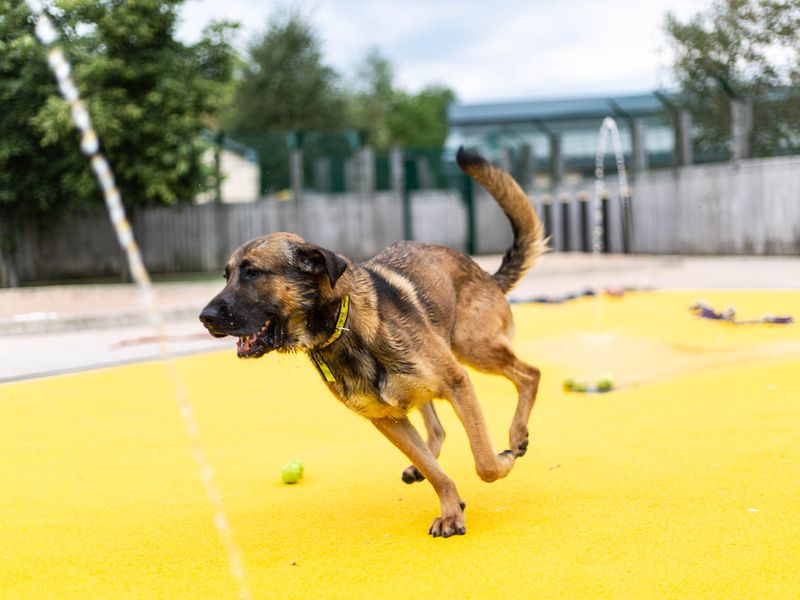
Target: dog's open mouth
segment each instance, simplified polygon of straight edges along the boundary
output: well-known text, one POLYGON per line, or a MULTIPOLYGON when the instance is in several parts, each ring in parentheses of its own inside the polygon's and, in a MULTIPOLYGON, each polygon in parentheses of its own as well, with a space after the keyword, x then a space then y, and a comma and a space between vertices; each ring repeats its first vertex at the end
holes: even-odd
POLYGON ((239 336, 237 340, 237 356, 241 358, 257 358, 268 352, 276 349, 282 345, 283 341, 283 329, 276 318, 270 318, 265 321, 257 332, 246 336, 239 336))

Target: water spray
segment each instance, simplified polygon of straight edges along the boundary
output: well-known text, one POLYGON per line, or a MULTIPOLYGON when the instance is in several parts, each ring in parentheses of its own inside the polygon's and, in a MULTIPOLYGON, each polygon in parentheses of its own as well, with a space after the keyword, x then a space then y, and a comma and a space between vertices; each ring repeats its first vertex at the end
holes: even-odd
POLYGON ((623 220, 623 243, 629 250, 630 244, 630 193, 619 131, 616 123, 613 118, 607 117, 603 120, 599 133, 598 144, 595 161, 595 179, 593 203, 594 221, 592 250, 594 254, 598 254, 603 250, 602 241, 604 230, 607 225, 604 221, 602 213, 601 198, 605 190, 604 181, 604 160, 608 138, 610 134, 616 161, 618 182, 618 192, 621 200, 623 220))

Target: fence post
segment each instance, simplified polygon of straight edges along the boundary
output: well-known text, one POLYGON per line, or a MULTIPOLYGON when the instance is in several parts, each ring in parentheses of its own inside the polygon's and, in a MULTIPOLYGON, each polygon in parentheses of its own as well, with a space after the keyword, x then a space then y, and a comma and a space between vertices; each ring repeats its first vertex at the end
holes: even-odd
POLYGON ((686 166, 692 164, 693 159, 692 140, 692 121, 691 114, 686 110, 678 110, 676 117, 676 149, 674 161, 676 166, 686 166))
POLYGON ((230 231, 230 212, 233 208, 229 205, 220 204, 214 205, 214 217, 212 220, 213 226, 209 232, 213 238, 210 241, 215 249, 215 260, 217 265, 221 265, 226 262, 232 249, 236 245, 246 240, 231 240, 230 231))
POLYGON ((621 197, 622 240, 623 248, 623 253, 628 254, 632 252, 633 238, 632 200, 630 190, 623 190, 621 197))
POLYGON ((10 223, 11 219, 4 219, 0 224, 0 288, 11 288, 19 286, 19 275, 16 263, 16 257, 18 250, 18 233, 15 233, 18 228, 14 223, 10 223))
POLYGON ((609 196, 607 190, 604 190, 601 198, 602 224, 603 222, 602 231, 602 246, 601 251, 604 253, 610 253, 610 234, 609 203, 609 196))
MULTIPOLYGON (((550 195, 546 194, 542 196, 542 202, 543 220, 546 237, 552 237, 554 232, 553 229, 552 200, 550 195)), ((553 250, 559 249, 554 245, 553 250)))
POLYGON ((519 153, 519 157, 517 161, 515 177, 522 189, 527 193, 532 189, 534 181, 535 163, 535 158, 532 146, 527 143, 520 145, 519 153))
POLYGON ((467 174, 462 174, 462 181, 463 199, 466 207, 467 227, 467 253, 471 255, 475 255, 477 246, 476 241, 476 212, 474 194, 474 188, 472 179, 467 174))
POLYGON ((569 197, 566 193, 562 193, 559 198, 561 211, 561 226, 563 241, 563 251, 568 252, 571 248, 571 237, 570 232, 571 226, 569 197))
POLYGON ((591 236, 591 230, 589 222, 589 194, 583 191, 578 194, 578 198, 580 217, 580 236, 581 246, 580 250, 583 252, 590 252, 592 247, 591 236))
POLYGON ((224 142, 224 133, 221 131, 216 134, 214 142, 214 152, 213 156, 214 162, 214 202, 219 203, 223 202, 222 192, 221 152, 222 153, 224 142))
POLYGON ((374 155, 373 151, 369 146, 363 145, 356 151, 356 186, 359 196, 364 200, 371 199, 375 190, 374 155))
POLYGON ((503 147, 500 152, 500 167, 504 170, 513 174, 514 166, 514 153, 512 147, 503 147))
POLYGON ((562 138, 560 134, 550 134, 550 171, 551 183, 554 187, 562 181, 565 169, 562 142, 562 138))
POLYGON ((732 160, 738 160, 752 157, 753 108, 753 104, 751 100, 730 99, 732 160))
POLYGON ((303 152, 302 148, 303 134, 301 131, 287 133, 287 143, 290 153, 290 183, 293 194, 293 199, 297 204, 301 200, 303 192, 303 152))
POLYGON ((631 121, 631 139, 632 145, 633 173, 638 176, 648 170, 648 157, 646 145, 646 126, 644 120, 640 118, 633 118, 631 121))
POLYGON ((303 221, 303 215, 301 209, 301 204, 303 193, 303 151, 302 147, 303 137, 303 131, 300 131, 287 133, 287 143, 290 153, 289 157, 290 183, 292 190, 292 200, 294 220, 292 231, 302 231, 305 229, 303 221))
POLYGON ((410 190, 405 184, 404 153, 402 149, 396 147, 391 149, 390 154, 390 177, 392 190, 399 196, 402 205, 403 227, 403 237, 407 240, 414 240, 413 225, 413 219, 410 190))

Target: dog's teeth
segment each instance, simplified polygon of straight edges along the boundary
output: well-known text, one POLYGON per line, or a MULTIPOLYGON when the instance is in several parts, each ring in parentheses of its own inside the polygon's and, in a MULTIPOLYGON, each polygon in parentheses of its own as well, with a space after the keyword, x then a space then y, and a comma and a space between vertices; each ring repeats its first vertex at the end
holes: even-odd
POLYGON ((245 352, 250 350, 255 339, 256 335, 252 335, 248 336, 240 336, 238 339, 238 347, 245 352))

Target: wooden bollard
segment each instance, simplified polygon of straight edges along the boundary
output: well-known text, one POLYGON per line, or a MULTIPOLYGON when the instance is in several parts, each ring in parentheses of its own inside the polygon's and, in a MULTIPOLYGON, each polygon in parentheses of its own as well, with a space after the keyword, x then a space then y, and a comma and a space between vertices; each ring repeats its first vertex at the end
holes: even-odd
POLYGON ((579 192, 577 199, 579 203, 580 233, 581 249, 582 252, 591 252, 592 243, 591 240, 591 231, 589 223, 589 195, 585 192, 579 192))

